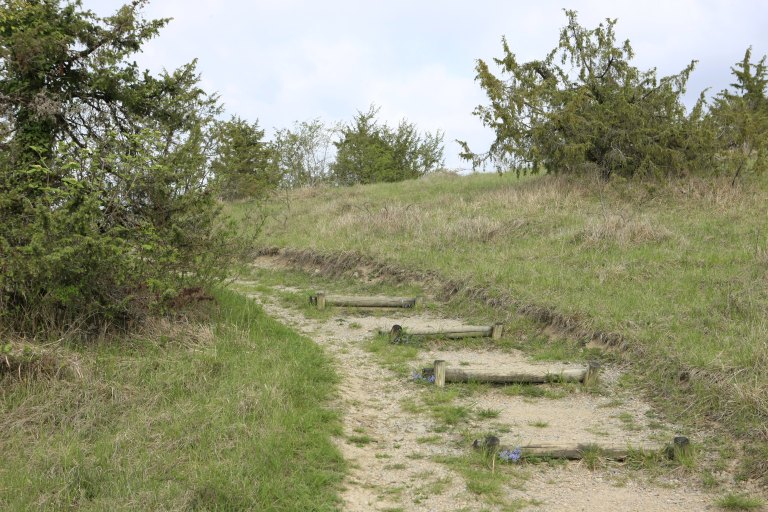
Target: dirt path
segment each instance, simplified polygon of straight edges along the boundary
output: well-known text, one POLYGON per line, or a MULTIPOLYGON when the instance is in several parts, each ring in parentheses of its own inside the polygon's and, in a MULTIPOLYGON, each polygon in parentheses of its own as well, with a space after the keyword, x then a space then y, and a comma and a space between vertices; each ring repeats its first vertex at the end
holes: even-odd
MULTIPOLYGON (((646 472, 630 470, 619 464, 607 463, 592 471, 582 462, 559 464, 527 464, 502 468, 505 476, 500 489, 489 497, 483 488, 483 474, 494 480, 489 468, 478 475, 446 462, 446 457, 460 458, 471 449, 465 433, 499 432, 504 444, 517 445, 533 442, 640 442, 655 434, 671 439, 675 427, 659 423, 648 405, 617 386, 618 372, 609 368, 602 375, 609 393, 595 394, 577 392, 554 398, 511 395, 498 387, 457 399, 453 404, 479 413, 461 426, 449 429, 437 428, 435 419, 427 412, 414 410, 408 404, 418 403, 424 388, 381 366, 365 348, 377 330, 399 323, 415 327, 462 325, 458 320, 440 319, 413 312, 395 312, 380 316, 350 316, 343 310, 328 320, 309 319, 296 310, 282 306, 270 294, 252 293, 248 295, 262 304, 267 313, 316 341, 332 357, 342 380, 337 404, 343 415, 344 437, 336 441, 352 468, 341 495, 347 511, 423 510, 442 511, 518 510, 575 511, 686 511, 708 509, 713 498, 696 488, 679 469, 652 477, 646 472)), ((415 369, 436 359, 446 359, 450 365, 531 366, 524 354, 486 351, 421 351, 415 369)))

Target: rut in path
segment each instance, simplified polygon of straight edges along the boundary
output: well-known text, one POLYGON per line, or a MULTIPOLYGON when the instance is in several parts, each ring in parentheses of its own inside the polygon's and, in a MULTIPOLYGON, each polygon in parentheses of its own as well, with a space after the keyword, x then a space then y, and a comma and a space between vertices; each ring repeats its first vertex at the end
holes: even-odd
MULTIPOLYGON (((609 368, 603 372, 604 394, 573 392, 556 399, 509 395, 503 388, 489 388, 455 398, 447 407, 465 414, 455 425, 447 425, 419 406, 430 390, 401 374, 382 367, 365 347, 379 329, 388 329, 393 323, 406 323, 414 328, 462 326, 460 321, 431 317, 415 311, 391 310, 371 317, 359 311, 338 309, 338 316, 325 320, 309 319, 297 310, 280 305, 272 295, 252 292, 247 295, 261 303, 267 313, 316 341, 331 356, 342 380, 336 405, 342 413, 344 436, 336 441, 351 469, 341 494, 345 511, 478 511, 482 510, 613 511, 619 510, 674 511, 704 510, 713 498, 702 491, 680 470, 668 471, 652 480, 647 472, 631 470, 619 463, 605 463, 593 472, 583 463, 502 465, 472 466, 467 434, 497 433, 505 444, 520 445, 537 442, 603 442, 640 444, 654 436, 670 440, 676 430, 656 420, 649 405, 616 385, 617 372, 609 368)), ((492 351, 440 351, 422 350, 412 368, 427 366, 435 359, 446 359, 451 366, 466 365, 511 366, 532 365, 523 353, 492 351)))

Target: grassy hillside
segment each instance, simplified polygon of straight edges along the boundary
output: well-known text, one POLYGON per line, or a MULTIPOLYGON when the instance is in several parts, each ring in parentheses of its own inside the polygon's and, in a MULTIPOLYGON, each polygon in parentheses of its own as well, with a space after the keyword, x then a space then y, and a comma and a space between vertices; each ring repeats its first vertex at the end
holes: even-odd
POLYGON ((529 304, 550 308, 577 321, 584 331, 606 331, 623 335, 647 387, 680 406, 671 413, 718 421, 730 432, 764 443, 753 452, 752 475, 764 465, 768 418, 768 190, 766 182, 731 187, 727 182, 682 181, 663 186, 633 183, 580 182, 551 176, 518 180, 512 176, 478 175, 465 177, 435 176, 416 181, 346 188, 300 190, 281 198, 263 232, 262 245, 309 249, 324 253, 355 251, 384 262, 419 271, 435 271, 445 278, 469 283, 507 301, 509 312, 529 304))
POLYGON ((336 510, 338 485, 345 465, 329 437, 340 430, 338 417, 326 407, 337 380, 319 347, 266 317, 256 305, 232 293, 220 293, 215 325, 190 323, 162 324, 142 338, 60 350, 60 361, 39 361, 33 366, 44 373, 36 377, 30 372, 0 374, 0 454, 0 510, 262 510, 269 511, 336 510), (55 367, 68 371, 46 372, 55 367))

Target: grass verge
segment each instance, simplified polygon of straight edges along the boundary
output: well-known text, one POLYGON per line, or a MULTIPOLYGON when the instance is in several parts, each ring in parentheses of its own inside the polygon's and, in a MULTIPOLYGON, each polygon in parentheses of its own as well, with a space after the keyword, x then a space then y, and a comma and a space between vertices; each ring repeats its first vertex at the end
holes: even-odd
POLYGON ((327 407, 337 380, 328 361, 316 345, 265 316, 258 306, 232 292, 219 292, 212 324, 166 325, 141 338, 66 348, 79 356, 81 376, 41 378, 7 373, 0 381, 0 454, 0 508, 7 510, 208 510, 330 511, 338 508, 337 488, 346 468, 330 437, 341 433, 339 417, 327 407))

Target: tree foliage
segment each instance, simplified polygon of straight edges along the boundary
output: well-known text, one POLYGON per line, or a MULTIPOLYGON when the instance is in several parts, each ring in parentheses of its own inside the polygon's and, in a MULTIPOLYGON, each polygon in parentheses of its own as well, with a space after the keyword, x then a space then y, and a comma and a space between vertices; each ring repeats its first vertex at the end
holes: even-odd
POLYGON ((0 325, 33 334, 81 328, 86 332, 97 327, 130 323, 153 307, 170 303, 183 287, 213 279, 226 267, 227 244, 215 201, 208 188, 209 125, 219 109, 216 99, 200 89, 194 62, 156 77, 126 61, 147 39, 155 36, 166 20, 145 21, 140 15, 144 0, 135 0, 103 19, 82 8, 79 1, 61 3, 57 0, 10 0, 0 5, 0 112, 3 152, 0 161, 0 325))
POLYGON ((710 114, 715 127, 720 150, 728 172, 732 172, 734 183, 743 173, 763 173, 768 165, 768 70, 766 66, 766 55, 756 63, 751 62, 752 50, 748 47, 742 60, 731 69, 736 81, 730 85, 735 91, 723 90, 716 98, 710 114))
POLYGON ((275 152, 271 144, 263 140, 264 131, 259 129, 258 122, 251 124, 234 116, 231 120, 216 122, 213 132, 216 145, 215 155, 211 163, 211 169, 215 176, 223 199, 262 198, 277 187, 280 181, 280 173, 274 162, 275 152))
POLYGON ((575 11, 566 11, 568 23, 561 31, 558 45, 542 59, 520 63, 503 38, 503 58, 493 60, 502 70, 501 78, 494 75, 487 63, 479 59, 477 66, 477 79, 489 98, 491 104, 477 107, 475 113, 497 136, 486 154, 475 154, 464 142, 462 156, 477 166, 490 161, 500 170, 513 168, 520 172, 537 172, 541 170, 568 173, 595 171, 602 176, 671 175, 683 173, 706 164, 712 157, 707 131, 700 128, 703 116, 703 97, 688 116, 681 99, 695 62, 676 75, 657 78, 655 69, 643 72, 629 63, 635 55, 628 41, 617 45, 615 31, 616 20, 609 19, 592 30, 580 26, 575 11))
POLYGON ((416 178, 435 170, 443 164, 443 134, 439 132, 432 134, 428 132, 421 135, 415 125, 404 120, 394 129, 375 120, 379 110, 373 106, 366 112, 358 112, 352 123, 342 127, 340 131, 340 140, 334 143, 337 149, 336 161, 330 166, 333 178, 338 184, 347 185, 359 183, 393 182, 416 178))
POLYGON ((317 118, 311 121, 295 122, 293 129, 281 129, 276 132, 274 143, 277 164, 282 178, 282 185, 287 188, 294 188, 316 185, 328 179, 333 158, 332 143, 334 128, 328 127, 317 118))

